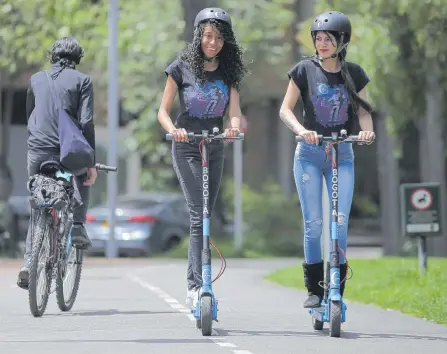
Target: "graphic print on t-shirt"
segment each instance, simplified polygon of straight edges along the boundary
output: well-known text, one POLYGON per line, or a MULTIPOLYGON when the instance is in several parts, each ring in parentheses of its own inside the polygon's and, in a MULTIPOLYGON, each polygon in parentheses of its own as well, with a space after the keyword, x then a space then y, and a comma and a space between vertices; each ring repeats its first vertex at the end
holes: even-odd
POLYGON ((324 127, 329 127, 344 124, 348 119, 348 113, 349 97, 343 84, 341 84, 330 86, 325 83, 317 83, 317 94, 312 95, 312 102, 314 106, 317 122, 324 127))
POLYGON ((229 99, 228 86, 221 80, 215 80, 217 81, 207 82, 202 85, 196 83, 192 86, 186 87, 184 94, 186 107, 190 116, 205 119, 205 118, 220 117, 224 116, 226 106, 229 99))

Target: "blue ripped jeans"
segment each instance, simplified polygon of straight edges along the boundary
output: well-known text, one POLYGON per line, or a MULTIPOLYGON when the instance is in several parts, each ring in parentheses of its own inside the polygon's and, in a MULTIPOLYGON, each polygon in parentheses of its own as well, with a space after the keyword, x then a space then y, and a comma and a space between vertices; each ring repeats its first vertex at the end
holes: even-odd
MULTIPOLYGON (((293 172, 302 210, 304 229, 304 249, 305 263, 311 264, 322 262, 321 246, 320 242, 322 233, 323 220, 322 211, 322 190, 323 176, 325 177, 326 185, 329 192, 331 186, 332 170, 330 157, 330 149, 326 155, 325 149, 327 144, 323 143, 321 146, 304 143, 298 143, 295 153, 293 172)), ((338 231, 339 245, 346 254, 348 223, 352 202, 354 187, 354 154, 352 144, 338 144, 339 197, 338 208, 339 212, 338 223, 338 231)), ((345 263, 345 258, 340 251, 340 264, 345 263)))

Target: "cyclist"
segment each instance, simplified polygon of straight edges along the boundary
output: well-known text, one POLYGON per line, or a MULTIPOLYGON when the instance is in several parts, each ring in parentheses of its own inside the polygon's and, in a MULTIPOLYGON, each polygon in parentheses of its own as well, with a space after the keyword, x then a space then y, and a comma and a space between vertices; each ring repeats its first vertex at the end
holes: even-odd
MULTIPOLYGON (((305 308, 319 307, 325 290, 319 285, 324 279, 324 267, 321 254, 320 241, 322 230, 322 183, 324 175, 329 191, 332 171, 331 162, 325 152, 326 142, 320 146, 317 135, 331 136, 331 132, 339 132, 345 128, 350 135, 360 125, 359 138, 371 142, 375 137, 371 115, 372 109, 366 98, 366 86, 370 80, 360 65, 346 61, 347 47, 351 38, 351 23, 347 16, 337 11, 328 11, 317 16, 312 23, 310 32, 316 51, 315 56, 298 62, 288 73, 289 83, 280 111, 280 119, 295 133, 306 140, 297 144, 294 161, 294 176, 302 210, 304 229, 304 261, 303 265, 305 285, 309 293, 304 303, 305 308), (304 106, 303 125, 299 123, 293 112, 296 102, 301 96, 304 106)), ((344 252, 340 252, 340 278, 344 279, 347 268, 344 255, 347 245, 347 228, 354 188, 354 152, 351 144, 341 144, 339 148, 339 200, 338 231, 339 245, 344 252)), ((341 285, 342 296, 345 288, 344 281, 341 285)))
MULTIPOLYGON (((190 216, 190 240, 188 254, 187 283, 187 292, 186 303, 190 306, 194 306, 198 298, 198 292, 202 285, 202 270, 201 253, 203 241, 202 228, 203 203, 202 194, 202 161, 197 142, 188 142, 187 131, 199 133, 207 129, 211 134, 213 127, 218 127, 220 132, 224 131, 223 118, 228 108, 231 126, 225 130, 226 136, 237 136, 239 132, 241 115, 239 91, 241 82, 246 72, 242 57, 242 51, 237 43, 232 28, 231 18, 227 12, 219 8, 204 8, 195 17, 193 39, 180 56, 165 69, 167 80, 158 114, 158 119, 163 128, 174 136, 172 147, 172 155, 174 168, 188 204, 190 216), (180 100, 180 112, 174 125, 170 117, 171 106, 178 91, 180 100)), ((224 142, 220 140, 211 141, 209 159, 210 181, 209 211, 210 215, 214 206, 221 182, 224 160, 224 142)))
MULTIPOLYGON (((75 69, 84 54, 84 50, 75 38, 68 37, 59 38, 53 45, 50 54, 50 61, 52 65, 49 73, 56 89, 56 93, 62 107, 71 117, 79 122, 84 136, 91 147, 95 150, 95 132, 93 118, 93 86, 91 77, 75 69)), ((28 176, 39 173, 40 164, 48 160, 54 160, 59 161, 60 146, 58 130, 58 118, 55 101, 52 95, 48 77, 46 71, 40 71, 31 76, 28 88, 26 106, 28 125, 28 176)), ((91 185, 95 183, 97 171, 94 166, 86 166, 88 173, 75 177, 75 198, 72 233, 72 242, 75 247, 87 249, 91 243, 84 226, 89 200, 89 190, 91 185)), ((28 289, 29 264, 32 248, 31 220, 30 222, 26 242, 23 266, 18 275, 18 286, 24 289, 28 289)))

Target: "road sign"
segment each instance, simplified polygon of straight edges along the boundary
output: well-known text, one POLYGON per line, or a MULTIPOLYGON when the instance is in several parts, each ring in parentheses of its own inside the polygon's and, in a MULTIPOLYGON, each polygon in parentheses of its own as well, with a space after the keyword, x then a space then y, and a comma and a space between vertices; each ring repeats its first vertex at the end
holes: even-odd
POLYGON ((443 231, 443 226, 441 223, 442 208, 441 201, 441 191, 439 183, 408 183, 400 185, 401 203, 401 211, 402 231, 404 235, 409 236, 421 236, 419 235, 432 236, 441 235, 443 231))

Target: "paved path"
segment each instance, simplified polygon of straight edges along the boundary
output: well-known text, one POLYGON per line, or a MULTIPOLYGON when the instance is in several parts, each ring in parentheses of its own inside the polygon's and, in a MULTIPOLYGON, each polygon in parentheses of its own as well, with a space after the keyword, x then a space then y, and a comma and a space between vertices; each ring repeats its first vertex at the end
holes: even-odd
MULTIPOLYGON (((215 284, 214 289, 219 301, 219 323, 214 323, 212 337, 203 337, 195 327, 188 310, 184 308, 185 288, 185 260, 108 260, 87 259, 77 302, 70 313, 62 313, 58 310, 54 294, 50 298, 48 309, 43 318, 33 318, 29 313, 27 292, 15 287, 15 279, 19 264, 14 261, 0 261, 0 284, 1 288, 0 317, 0 353, 67 354, 95 353, 218 354, 266 354, 327 353, 335 354, 362 353, 447 353, 447 326, 437 325, 392 311, 381 310, 372 306, 354 304, 346 300, 348 305, 347 320, 342 327, 342 338, 329 338, 326 325, 324 331, 313 331, 310 318, 302 307, 305 293, 266 282, 261 278, 272 270, 288 265, 300 263, 296 260, 227 260, 227 271, 215 284)), ((213 265, 215 271, 221 266, 217 260, 213 265)))

